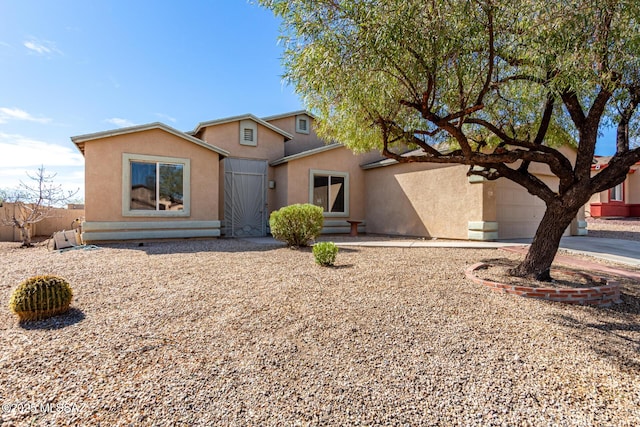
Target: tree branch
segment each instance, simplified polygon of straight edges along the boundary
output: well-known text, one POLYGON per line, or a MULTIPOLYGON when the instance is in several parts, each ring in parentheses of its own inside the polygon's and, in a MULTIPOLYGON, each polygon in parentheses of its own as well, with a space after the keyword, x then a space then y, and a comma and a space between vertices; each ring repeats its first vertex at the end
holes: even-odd
POLYGON ((548 94, 541 122, 537 132, 536 136, 533 141, 534 145, 542 145, 550 124, 553 112, 554 106, 554 97, 550 94, 548 94))
POLYGON ((537 77, 525 74, 517 74, 519 75, 508 76, 496 81, 493 85, 498 85, 512 81, 527 81, 543 85, 546 83, 544 79, 537 77))
POLYGON ((483 87, 479 93, 475 105, 482 105, 483 103, 484 97, 489 90, 490 90, 493 73, 495 57, 494 32, 493 9, 491 5, 488 6, 487 14, 488 20, 487 25, 487 29, 489 36, 489 44, 488 61, 489 67, 483 87))
POLYGON ((590 178, 591 174, 591 166, 595 150, 600 121, 608 102, 612 95, 611 91, 603 87, 601 87, 593 102, 586 118, 582 121, 582 125, 578 127, 579 135, 579 148, 574 169, 576 177, 580 180, 585 180, 590 178))
POLYGON ((540 198, 547 204, 557 197, 557 194, 550 189, 545 183, 538 178, 527 171, 524 171, 513 169, 504 164, 496 165, 496 170, 504 177, 522 186, 531 194, 540 198))
POLYGON ((563 102, 567 109, 569 113, 571 118, 577 129, 581 129, 583 125, 585 120, 585 116, 581 105, 577 96, 575 92, 571 91, 564 91, 561 95, 563 102))
POLYGON ((616 142, 616 154, 623 154, 629 150, 629 123, 640 101, 640 86, 632 86, 630 90, 631 99, 620 114, 620 121, 617 127, 616 142))
POLYGON ((623 154, 617 153, 610 160, 606 168, 603 169, 593 177, 591 178, 590 185, 593 190, 593 193, 604 191, 624 181, 631 166, 640 161, 640 147, 627 151, 623 154))

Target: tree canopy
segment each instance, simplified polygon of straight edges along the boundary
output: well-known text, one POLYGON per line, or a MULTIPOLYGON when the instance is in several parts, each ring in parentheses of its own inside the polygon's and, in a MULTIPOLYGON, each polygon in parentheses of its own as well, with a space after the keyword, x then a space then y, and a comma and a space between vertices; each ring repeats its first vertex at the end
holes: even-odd
MULTIPOLYGON (((615 125, 620 124, 621 114, 631 103, 637 103, 640 81, 640 35, 638 31, 640 7, 637 1, 569 1, 549 2, 536 0, 496 1, 475 0, 427 1, 420 0, 292 1, 262 1, 284 18, 285 62, 286 78, 293 82, 306 103, 321 118, 319 130, 323 137, 339 141, 356 150, 381 149, 410 144, 423 147, 430 154, 437 156, 429 147, 439 142, 467 151, 489 144, 494 146, 504 142, 523 149, 521 153, 494 160, 480 155, 471 158, 476 164, 521 158, 554 163, 550 150, 535 154, 529 147, 543 137, 545 147, 579 141, 579 123, 594 107, 593 116, 615 125)), ((632 130, 637 131, 637 112, 633 109, 632 130)))
POLYGON ((640 101, 640 2, 631 0, 389 0, 261 0, 283 20, 285 78, 292 82, 308 107, 319 117, 318 133, 326 139, 339 141, 357 152, 375 149, 401 162, 456 163, 470 165, 469 173, 491 179, 506 178, 518 183, 547 204, 547 226, 561 215, 563 227, 592 194, 622 182, 630 166, 640 160, 638 113, 637 106, 640 101), (616 152, 605 169, 592 178, 591 167, 599 132, 604 125, 617 128, 616 152), (558 188, 548 186, 528 170, 532 163, 546 164, 559 179, 558 188), (563 145, 576 146, 577 158, 571 161, 556 148, 563 145), (408 149, 421 148, 416 154, 406 155, 408 149))

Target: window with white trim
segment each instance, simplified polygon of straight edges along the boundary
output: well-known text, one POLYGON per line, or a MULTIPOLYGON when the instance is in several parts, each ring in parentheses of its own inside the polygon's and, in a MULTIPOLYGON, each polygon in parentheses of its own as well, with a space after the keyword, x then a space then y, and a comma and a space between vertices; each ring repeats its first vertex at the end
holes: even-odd
POLYGON ((310 170, 310 188, 309 193, 310 203, 322 207, 325 216, 349 216, 349 177, 348 173, 330 171, 310 170))
POLYGON ((624 201, 623 190, 623 184, 621 183, 610 189, 610 201, 620 201, 620 202, 624 201))
POLYGON ((296 132, 299 133, 305 134, 309 134, 310 123, 309 118, 307 115, 299 115, 297 116, 296 117, 296 132))
POLYGON ((130 154, 124 153, 123 158, 123 216, 186 216, 190 214, 189 198, 190 184, 189 180, 190 172, 190 160, 186 159, 130 154))

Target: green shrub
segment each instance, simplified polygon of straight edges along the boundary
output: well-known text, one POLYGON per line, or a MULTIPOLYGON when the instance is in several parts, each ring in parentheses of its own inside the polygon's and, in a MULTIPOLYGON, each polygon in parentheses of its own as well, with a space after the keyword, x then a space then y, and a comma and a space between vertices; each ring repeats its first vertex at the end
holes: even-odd
POLYGON ((322 208, 311 204, 294 204, 282 208, 271 213, 269 221, 272 235, 276 239, 286 242, 289 247, 301 247, 308 246, 309 242, 313 240, 319 236, 323 225, 323 212, 322 208))
POLYGON ((314 257, 316 263, 322 266, 333 266, 335 262, 338 251, 338 247, 332 242, 319 242, 314 245, 312 250, 314 257))
POLYGON ((60 277, 52 275, 42 275, 29 278, 22 282, 14 291, 10 299, 9 308, 19 316, 20 320, 39 320, 67 312, 73 296, 72 290, 68 282, 64 279, 60 277))

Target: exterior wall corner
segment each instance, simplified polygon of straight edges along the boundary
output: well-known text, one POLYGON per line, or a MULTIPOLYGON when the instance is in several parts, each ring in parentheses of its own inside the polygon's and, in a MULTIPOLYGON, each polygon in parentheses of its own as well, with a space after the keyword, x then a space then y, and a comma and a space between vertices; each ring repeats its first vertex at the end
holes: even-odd
POLYGON ((492 221, 468 221, 468 240, 475 240, 484 241, 497 240, 498 238, 498 222, 492 221))

